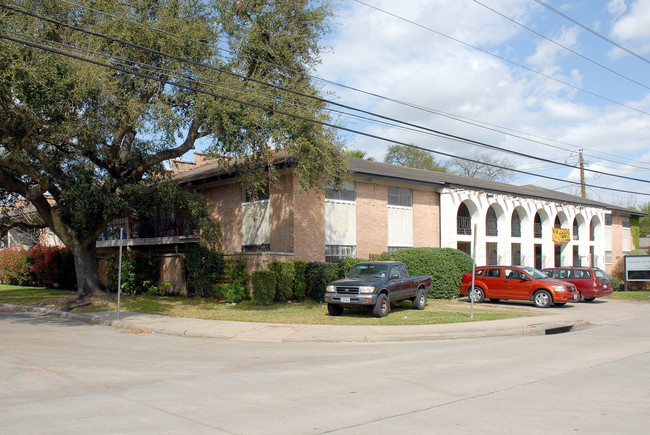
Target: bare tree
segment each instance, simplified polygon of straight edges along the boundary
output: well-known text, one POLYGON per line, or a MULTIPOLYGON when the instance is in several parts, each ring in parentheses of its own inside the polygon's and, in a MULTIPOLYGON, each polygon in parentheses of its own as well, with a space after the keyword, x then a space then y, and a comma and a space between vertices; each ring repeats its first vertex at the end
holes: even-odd
POLYGON ((514 169, 514 164, 505 158, 500 158, 487 153, 477 153, 472 155, 467 156, 467 160, 457 158, 452 160, 451 171, 456 174, 473 178, 477 178, 485 180, 507 182, 511 180, 514 175, 511 169, 514 169))

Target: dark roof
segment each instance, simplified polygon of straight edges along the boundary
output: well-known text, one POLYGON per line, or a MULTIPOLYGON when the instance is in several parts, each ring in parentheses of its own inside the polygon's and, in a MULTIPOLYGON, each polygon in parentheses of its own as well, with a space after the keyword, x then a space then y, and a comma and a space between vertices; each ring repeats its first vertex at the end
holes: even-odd
POLYGON ((350 157, 349 161, 355 175, 396 181, 400 181, 442 188, 458 188, 538 199, 548 200, 556 202, 602 208, 620 213, 638 216, 646 216, 641 212, 573 195, 532 185, 519 186, 510 184, 467 177, 441 172, 431 171, 381 163, 350 157))
MULTIPOLYGON (((350 166, 354 175, 405 183, 422 185, 440 189, 445 188, 457 188, 546 200, 563 203, 601 208, 624 214, 635 216, 647 216, 641 212, 564 193, 532 185, 520 186, 445 173, 382 163, 349 157, 350 166)), ((224 163, 216 161, 202 164, 194 168, 175 174, 174 178, 181 183, 191 186, 237 177, 236 174, 226 169, 224 163)), ((279 153, 274 163, 280 167, 293 166, 294 162, 283 153, 279 153)))

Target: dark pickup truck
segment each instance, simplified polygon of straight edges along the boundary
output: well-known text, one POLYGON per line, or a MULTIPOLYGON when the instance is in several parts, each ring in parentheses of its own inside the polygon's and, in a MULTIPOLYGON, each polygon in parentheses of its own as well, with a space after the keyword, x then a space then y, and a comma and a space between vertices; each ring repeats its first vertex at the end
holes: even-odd
POLYGON ((374 315, 378 317, 385 317, 390 310, 390 303, 408 299, 412 301, 413 308, 421 310, 425 308, 427 300, 427 293, 431 286, 431 275, 409 277, 405 265, 400 262, 384 262, 364 262, 356 264, 343 279, 332 282, 327 288, 325 295, 329 314, 333 316, 338 316, 342 314, 345 307, 356 307, 363 306, 370 307, 374 315))

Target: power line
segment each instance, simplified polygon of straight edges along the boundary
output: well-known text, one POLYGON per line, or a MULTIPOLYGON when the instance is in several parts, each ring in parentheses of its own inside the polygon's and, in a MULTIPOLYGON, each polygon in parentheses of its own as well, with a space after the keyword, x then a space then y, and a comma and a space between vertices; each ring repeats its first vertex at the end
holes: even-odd
POLYGON ((585 93, 612 103, 643 114, 650 116, 650 113, 598 94, 587 90, 538 71, 534 69, 521 64, 486 50, 453 37, 411 20, 405 18, 370 4, 364 2, 360 0, 353 0, 356 2, 370 8, 426 30, 454 41, 458 43, 489 55, 543 77, 585 93))
POLYGON ((596 36, 601 39, 620 49, 629 54, 645 62, 650 64, 650 60, 636 53, 616 42, 608 38, 600 33, 581 23, 565 14, 542 1, 538 0, 534 0, 539 4, 560 16, 564 18, 596 36))
POLYGON ((490 7, 477 0, 472 1, 515 24, 527 30, 561 48, 589 62, 614 74, 622 78, 638 85, 646 89, 650 90, 650 87, 612 69, 596 61, 591 59, 572 49, 552 39, 517 21, 490 7))
MULTIPOLYGON (((500 167, 500 166, 464 157, 460 157, 447 153, 436 151, 415 145, 389 139, 376 135, 351 129, 349 128, 287 112, 258 104, 202 90, 180 83, 175 83, 167 79, 152 77, 138 71, 132 71, 119 67, 58 50, 38 44, 14 38, 0 34, 0 38, 35 48, 55 54, 64 56, 106 68, 158 82, 162 84, 178 87, 182 89, 211 96, 266 111, 271 110, 278 114, 321 125, 326 127, 340 130, 395 144, 406 146, 441 155, 454 158, 459 158, 466 161, 493 167, 500 167)), ((539 175, 516 169, 511 169, 511 171, 540 178, 570 183, 579 185, 579 182, 573 182, 561 178, 539 175)), ((588 187, 617 192, 650 196, 650 193, 634 192, 615 188, 591 185, 585 185, 588 187)))
MULTIPOLYGON (((509 128, 496 126, 492 124, 475 120, 460 116, 391 98, 338 83, 318 77, 261 59, 248 55, 244 55, 248 59, 274 66, 284 70, 305 76, 318 81, 378 98, 424 111, 488 130, 498 132, 505 135, 536 143, 553 148, 561 149, 565 151, 574 151, 581 147, 573 145, 515 130, 509 128), (576 148, 571 150, 546 143, 541 141, 541 139, 559 143, 576 148), (531 137, 518 136, 507 132, 508 131, 527 135, 531 137), (530 139, 535 138, 540 140, 530 139)), ((62 2, 98 13, 136 25, 156 32, 190 41, 200 45, 209 46, 207 43, 180 36, 174 33, 163 30, 157 28, 106 12, 66 0, 61 0, 62 2)), ((648 169, 648 168, 629 163, 632 160, 623 158, 627 163, 625 161, 602 157, 597 157, 611 162, 641 169, 648 169)), ((232 56, 236 54, 222 47, 216 47, 217 51, 222 51, 232 56)), ((621 157, 602 152, 600 154, 619 158, 621 157)), ((221 72, 232 74, 230 71, 222 70, 221 72)), ((266 86, 275 86, 267 83, 266 86)), ((286 91, 293 92, 291 89, 286 91)), ((588 152, 584 155, 590 155, 588 152)))

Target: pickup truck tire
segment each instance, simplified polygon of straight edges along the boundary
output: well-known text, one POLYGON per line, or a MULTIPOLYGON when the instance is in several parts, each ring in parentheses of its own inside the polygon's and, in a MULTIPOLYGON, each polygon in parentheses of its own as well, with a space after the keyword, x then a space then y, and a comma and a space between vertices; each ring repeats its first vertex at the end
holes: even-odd
POLYGON ((427 295, 425 290, 421 288, 417 291, 415 298, 412 302, 412 304, 413 308, 417 310, 422 310, 426 307, 427 299, 427 295))
POLYGON ((328 304, 328 311, 329 315, 334 316, 339 316, 343 314, 344 309, 342 306, 335 304, 328 304))
POLYGON ((376 317, 385 317, 390 310, 390 302, 388 296, 383 293, 379 295, 375 305, 373 308, 373 315, 376 317))

